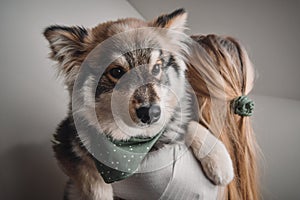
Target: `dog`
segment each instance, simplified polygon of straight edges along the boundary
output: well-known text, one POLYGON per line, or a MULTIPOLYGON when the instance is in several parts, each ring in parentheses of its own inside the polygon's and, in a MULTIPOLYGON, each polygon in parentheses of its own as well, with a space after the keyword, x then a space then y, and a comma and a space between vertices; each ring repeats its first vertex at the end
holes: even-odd
POLYGON ((57 62, 59 72, 64 77, 70 96, 70 102, 68 116, 60 123, 54 136, 53 145, 55 156, 61 168, 69 178, 65 191, 64 199, 68 200, 77 199, 93 200, 100 199, 110 200, 114 198, 111 185, 106 183, 95 162, 95 157, 88 148, 93 144, 91 137, 84 138, 79 135, 76 120, 81 121, 88 127, 96 127, 99 123, 102 133, 96 132, 117 141, 126 141, 133 137, 148 138, 153 138, 160 132, 160 136, 151 149, 156 150, 165 145, 188 142, 201 164, 206 175, 216 185, 226 185, 234 178, 233 169, 230 157, 224 145, 218 140, 207 156, 200 156, 200 151, 209 131, 198 123, 195 118, 195 110, 191 107, 193 96, 186 77, 187 67, 184 52, 188 52, 188 46, 183 33, 186 28, 187 13, 181 8, 169 14, 164 14, 149 22, 132 18, 123 19, 103 23, 91 29, 76 26, 72 27, 53 25, 45 29, 44 35, 49 42, 51 51, 50 58, 57 62), (81 76, 83 66, 92 69, 100 66, 96 74, 94 71, 87 75, 81 76), (82 112, 81 108, 87 103, 91 107, 90 111, 95 113, 94 117, 88 112, 82 112), (100 65, 108 56, 111 61, 104 67, 100 65), (104 44, 109 38, 115 38, 110 42, 104 44), (103 44, 101 48, 95 51, 99 44, 103 44), (97 58, 97 54, 102 56, 102 60, 97 58), (74 113, 80 114, 75 119, 74 113), (84 96, 90 97, 88 102, 84 96), (75 92, 80 97, 74 97, 75 92))

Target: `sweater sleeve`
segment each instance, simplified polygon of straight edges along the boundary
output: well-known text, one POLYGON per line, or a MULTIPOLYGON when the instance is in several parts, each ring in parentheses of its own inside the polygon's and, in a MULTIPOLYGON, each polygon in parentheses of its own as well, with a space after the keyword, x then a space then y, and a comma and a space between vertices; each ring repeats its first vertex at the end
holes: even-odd
POLYGON ((148 200, 193 200, 208 199, 212 200, 216 199, 221 188, 212 184, 205 176, 199 163, 193 155, 192 151, 184 145, 174 145, 168 146, 154 152, 149 153, 142 163, 139 170, 133 176, 121 181, 113 183, 114 196, 128 200, 141 200, 139 199, 148 200))

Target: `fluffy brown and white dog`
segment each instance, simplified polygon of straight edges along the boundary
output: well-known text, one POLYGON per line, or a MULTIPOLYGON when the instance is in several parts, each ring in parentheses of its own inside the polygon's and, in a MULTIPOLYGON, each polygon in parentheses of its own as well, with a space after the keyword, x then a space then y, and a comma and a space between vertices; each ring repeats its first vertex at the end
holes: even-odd
POLYGON ((56 158, 65 174, 70 178, 66 188, 65 199, 73 199, 108 200, 113 199, 113 192, 110 184, 106 184, 97 169, 92 155, 85 146, 92 141, 82 141, 75 126, 73 114, 81 111, 74 107, 74 101, 81 101, 83 106, 85 100, 74 99, 74 84, 79 89, 78 93, 84 93, 92 98, 93 108, 97 116, 96 120, 86 114, 81 116, 83 121, 89 126, 93 126, 99 122, 102 132, 113 139, 126 141, 132 137, 151 137, 157 134, 157 130, 162 129, 164 133, 153 148, 159 148, 163 145, 172 145, 179 142, 184 142, 185 135, 191 133, 196 134, 193 138, 196 142, 191 142, 191 146, 209 179, 216 184, 227 185, 233 178, 233 169, 230 157, 224 145, 219 141, 207 157, 201 157, 198 153, 205 138, 201 133, 207 131, 192 119, 195 114, 191 108, 191 97, 186 76, 186 64, 184 52, 188 52, 188 45, 183 33, 185 26, 187 15, 183 9, 179 9, 170 14, 163 15, 149 22, 131 18, 103 23, 91 29, 76 26, 70 27, 54 25, 45 29, 44 34, 49 42, 51 50, 51 58, 57 62, 59 71, 65 78, 65 82, 70 93, 71 100, 69 113, 66 119, 61 122, 54 137, 53 146, 56 158), (94 72, 76 83, 84 62, 103 69, 102 73, 97 78, 94 72), (105 46, 106 50, 94 50, 101 43, 122 33, 126 34, 105 46), (108 66, 101 66, 97 54, 105 60, 109 56, 108 66), (143 28, 156 29, 164 29, 161 31, 143 31, 143 28), (97 84, 93 91, 92 84, 97 84), (171 31, 178 32, 173 34, 171 31))

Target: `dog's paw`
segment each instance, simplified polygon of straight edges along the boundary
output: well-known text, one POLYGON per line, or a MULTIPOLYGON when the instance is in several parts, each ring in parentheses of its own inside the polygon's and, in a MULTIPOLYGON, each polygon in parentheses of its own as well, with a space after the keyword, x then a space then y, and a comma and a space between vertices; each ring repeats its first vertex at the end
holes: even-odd
POLYGON ((214 184, 219 185, 226 185, 231 182, 234 176, 233 164, 229 154, 224 144, 220 141, 202 125, 194 121, 191 121, 188 126, 188 129, 185 140, 187 145, 191 145, 193 151, 195 156, 200 162, 206 175, 214 184))
POLYGON ((222 185, 224 186, 228 184, 233 180, 234 176, 234 171, 232 161, 229 155, 225 146, 220 142, 218 142, 214 147, 208 154, 208 155, 201 159, 200 161, 204 171, 207 176, 214 184, 218 185, 222 185))

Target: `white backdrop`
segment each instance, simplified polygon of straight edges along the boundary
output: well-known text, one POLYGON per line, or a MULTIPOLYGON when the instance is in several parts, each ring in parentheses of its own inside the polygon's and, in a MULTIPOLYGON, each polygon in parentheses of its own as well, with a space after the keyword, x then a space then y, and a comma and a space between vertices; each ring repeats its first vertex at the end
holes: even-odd
POLYGON ((255 110, 253 118, 254 129, 263 154, 261 163, 262 170, 262 174, 261 178, 262 182, 262 190, 265 200, 300 199, 300 193, 299 187, 300 183, 300 148, 299 144, 300 140, 300 101, 264 96, 253 96, 255 103, 255 110))

